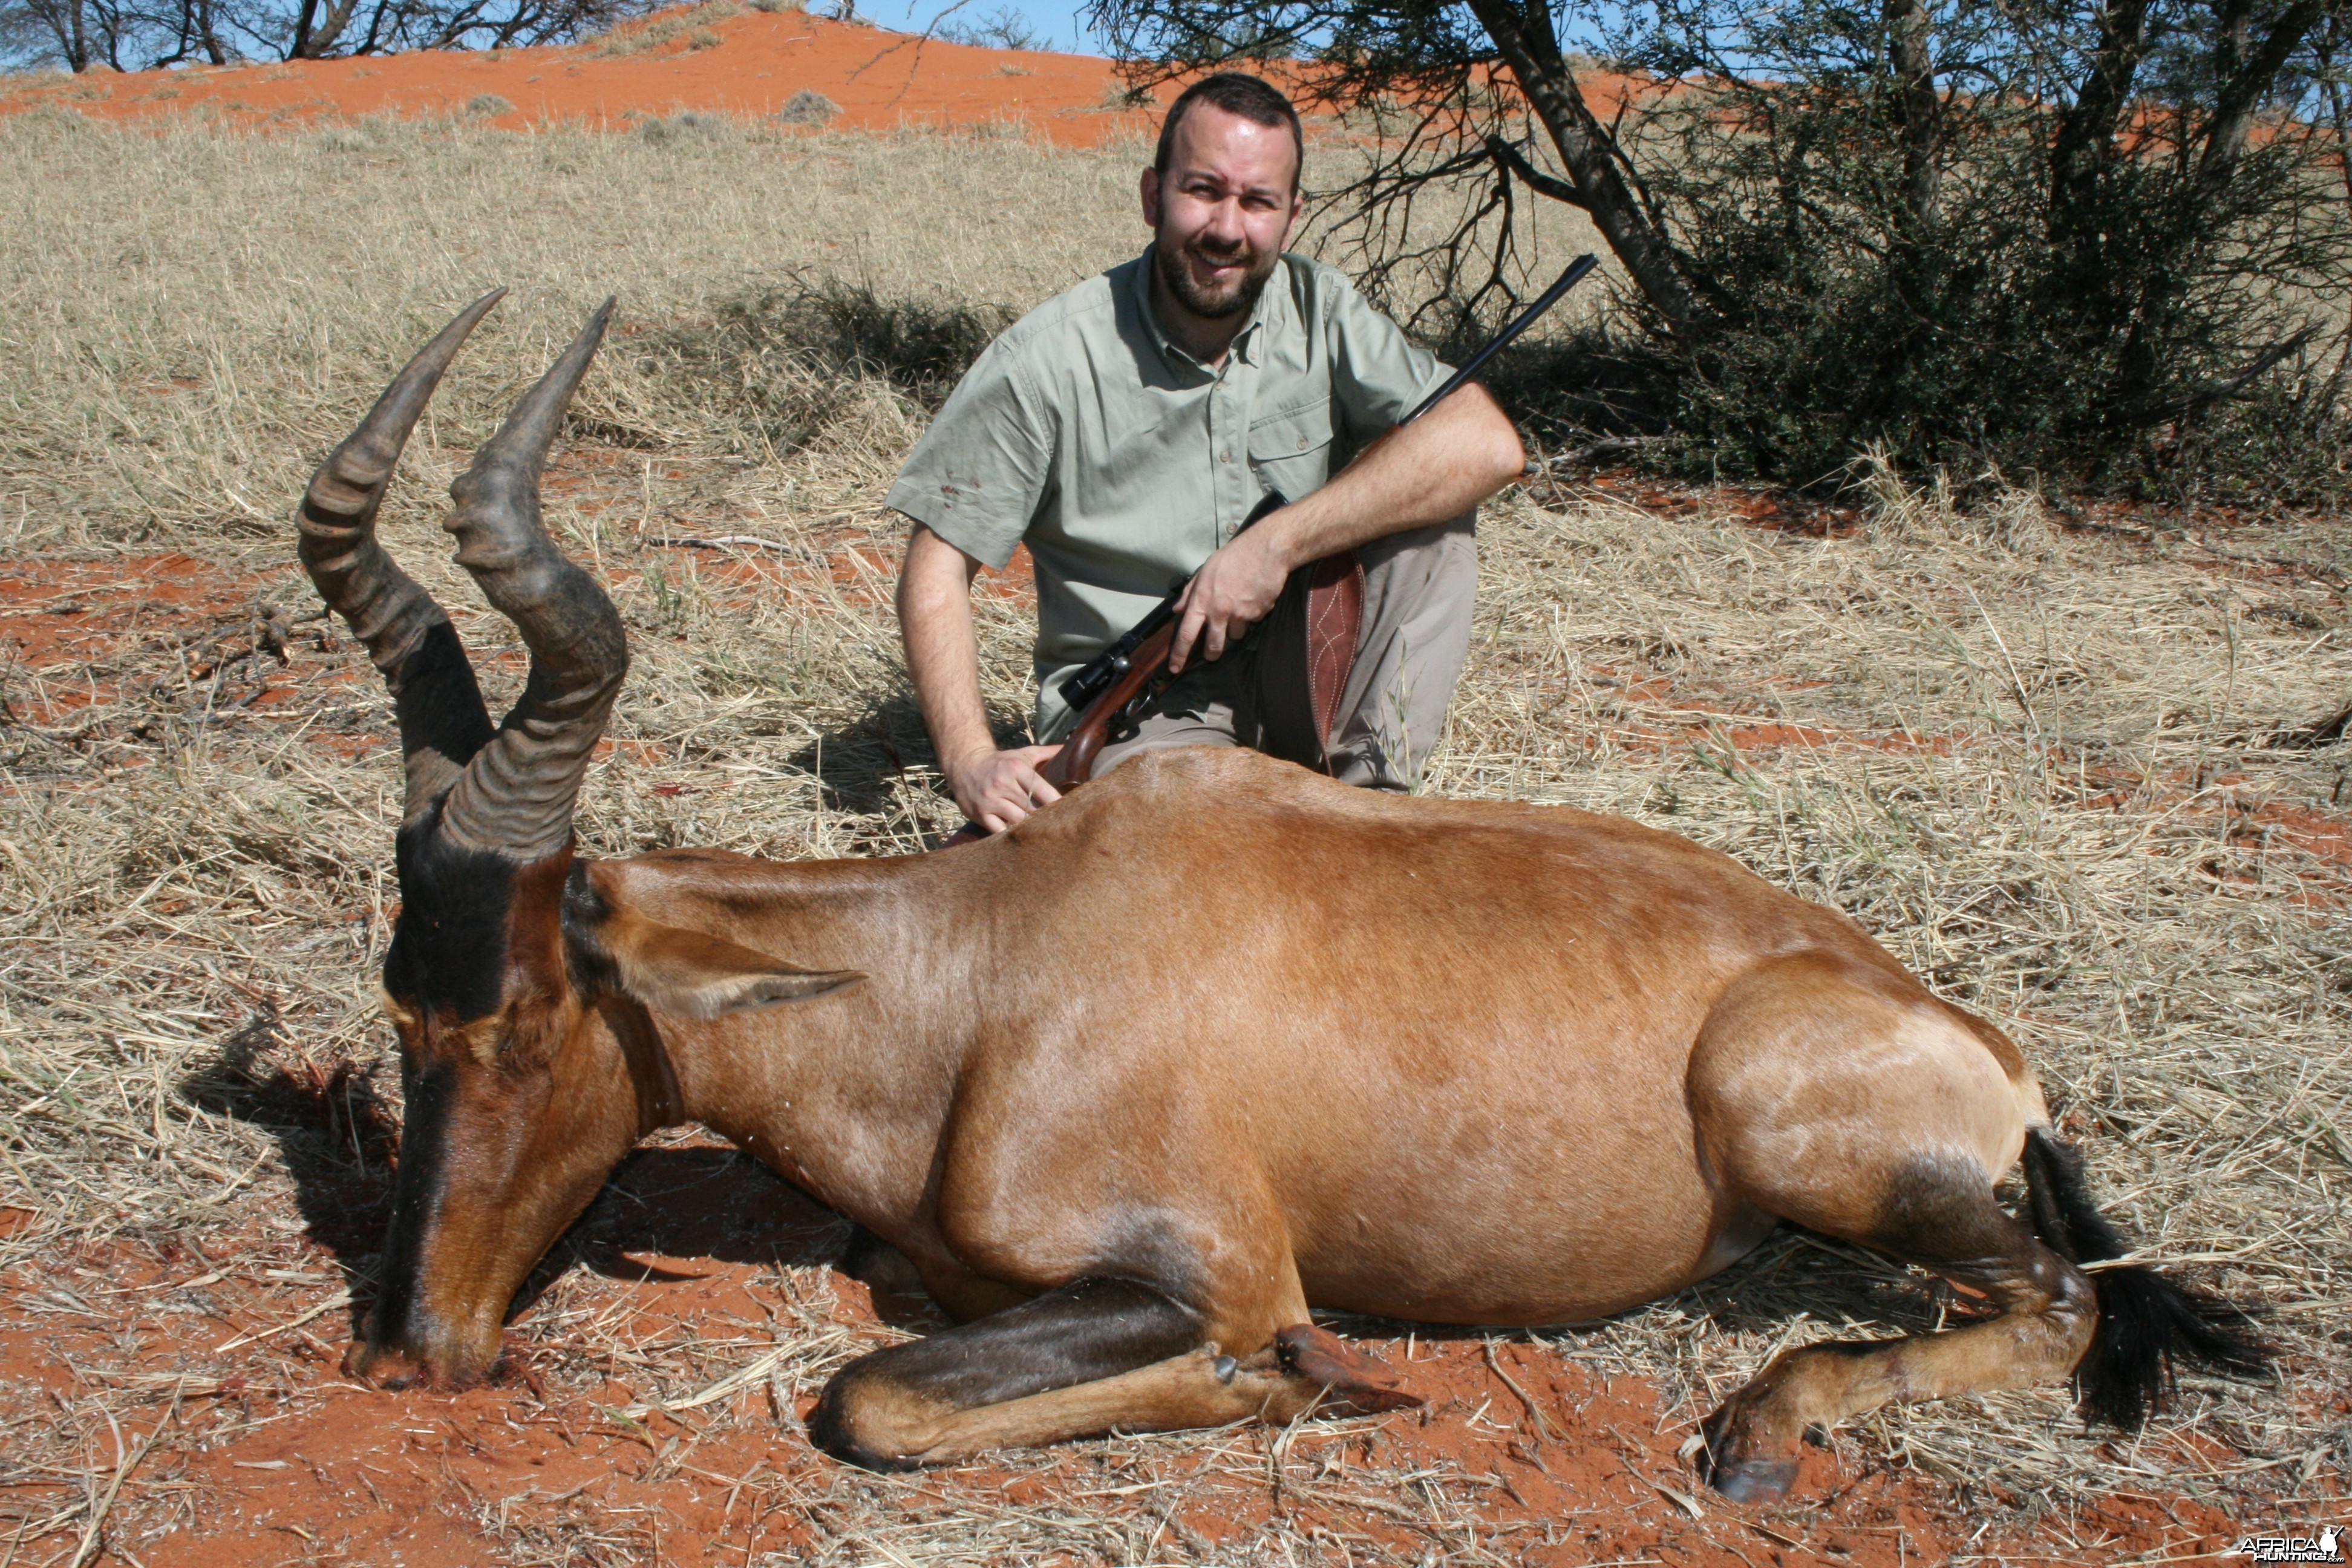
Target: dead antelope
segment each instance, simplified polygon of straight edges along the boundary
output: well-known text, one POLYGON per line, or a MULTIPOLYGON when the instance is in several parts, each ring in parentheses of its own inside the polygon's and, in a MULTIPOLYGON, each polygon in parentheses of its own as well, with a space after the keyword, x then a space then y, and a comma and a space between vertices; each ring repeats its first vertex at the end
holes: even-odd
POLYGON ((434 385, 496 294, 467 309, 422 352, 313 478, 299 514, 301 560, 389 681, 405 758, 400 914, 383 979, 402 1055, 406 1119, 379 1295, 347 1368, 384 1385, 479 1379, 499 1358, 502 1319, 527 1273, 643 1134, 701 1121, 898 1250, 961 1326, 864 1357, 832 1380, 810 1421, 814 1441, 854 1463, 892 1468, 1118 1429, 1169 1429, 1413 1402, 1380 1364, 1309 1324, 1312 1307, 1464 1325, 1591 1321, 1687 1286, 1740 1258, 1781 1220, 1881 1249, 1990 1300, 1990 1318, 1945 1333, 1786 1351, 1705 1423, 1708 1478, 1734 1498, 1776 1497, 1790 1484, 1800 1435, 1885 1404, 2076 1378, 2092 1415, 2136 1425, 2179 1358, 2252 1375, 2264 1360, 2210 1302, 2141 1267, 2083 1268, 2121 1255, 2015 1046, 1989 1025, 1934 997, 1856 926, 1678 837, 1573 810, 1375 795, 1240 750, 1147 754, 999 838, 927 857, 785 864, 688 850, 591 863, 573 855, 573 802, 626 666, 624 628, 604 593, 552 545, 539 520, 539 472, 610 312, 602 310, 452 487, 457 557, 530 646, 526 689, 494 729, 448 617, 377 545, 373 524, 399 454, 434 385), (1993 1184, 2023 1155, 2031 1216, 2005 1213, 1993 1184))

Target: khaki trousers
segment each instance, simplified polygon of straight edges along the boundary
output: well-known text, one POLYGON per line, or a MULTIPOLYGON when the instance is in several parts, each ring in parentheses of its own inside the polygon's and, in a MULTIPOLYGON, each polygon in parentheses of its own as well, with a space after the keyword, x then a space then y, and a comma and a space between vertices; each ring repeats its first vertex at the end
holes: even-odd
MULTIPOLYGON (((1397 792, 1412 788, 1443 729, 1444 715, 1466 659, 1476 575, 1475 511, 1450 521, 1389 536, 1357 550, 1366 573, 1364 616, 1330 751, 1329 771, 1344 783, 1397 792)), ((1320 770, 1325 761, 1314 730, 1306 670, 1305 572, 1294 574, 1273 612, 1217 661, 1194 664, 1167 689, 1130 732, 1114 734, 1094 763, 1097 777, 1145 750, 1181 745, 1242 745, 1320 770)))

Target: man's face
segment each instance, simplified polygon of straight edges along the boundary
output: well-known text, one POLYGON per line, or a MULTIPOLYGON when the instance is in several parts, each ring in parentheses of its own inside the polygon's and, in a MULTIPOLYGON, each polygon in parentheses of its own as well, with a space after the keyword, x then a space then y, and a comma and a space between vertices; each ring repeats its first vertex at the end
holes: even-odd
POLYGON ((1220 320, 1249 310, 1270 276, 1303 202, 1297 186, 1299 162, 1287 125, 1265 126, 1202 101, 1189 107, 1176 129, 1166 174, 1147 168, 1141 180, 1145 220, 1156 230, 1155 258, 1159 275, 1181 306, 1200 317, 1220 320))

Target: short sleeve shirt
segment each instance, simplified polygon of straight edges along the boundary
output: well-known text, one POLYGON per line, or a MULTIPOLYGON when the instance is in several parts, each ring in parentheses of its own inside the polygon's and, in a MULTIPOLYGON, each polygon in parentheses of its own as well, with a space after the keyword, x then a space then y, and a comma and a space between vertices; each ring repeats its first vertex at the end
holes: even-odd
POLYGON ((1001 569, 1024 541, 1034 557, 1039 601, 1037 734, 1053 740, 1069 721, 1058 683, 1137 621, 1234 533, 1270 489, 1294 502, 1308 494, 1442 383, 1447 369, 1361 298, 1342 272, 1286 253, 1219 368, 1196 362, 1160 332, 1149 302, 1150 252, 1048 300, 1000 335, 966 374, 909 456, 886 501, 977 560, 1001 569))

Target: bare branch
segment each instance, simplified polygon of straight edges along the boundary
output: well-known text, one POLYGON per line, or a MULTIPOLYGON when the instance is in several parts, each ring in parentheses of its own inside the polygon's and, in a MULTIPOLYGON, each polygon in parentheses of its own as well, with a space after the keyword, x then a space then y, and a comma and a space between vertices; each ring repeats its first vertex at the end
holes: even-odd
POLYGON ((1489 134, 1484 141, 1487 154, 1503 169, 1515 175, 1541 195, 1590 211, 1591 203, 1572 186, 1534 168, 1516 148, 1497 135, 1489 134))

